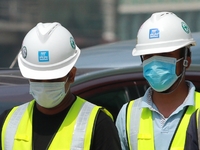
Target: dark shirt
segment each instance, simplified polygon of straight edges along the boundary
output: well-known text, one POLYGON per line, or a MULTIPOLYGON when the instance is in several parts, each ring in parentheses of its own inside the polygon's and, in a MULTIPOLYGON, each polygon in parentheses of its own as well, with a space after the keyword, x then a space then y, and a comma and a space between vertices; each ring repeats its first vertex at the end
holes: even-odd
MULTIPOLYGON (((59 113, 54 115, 48 115, 41 113, 34 105, 33 116, 33 142, 33 146, 35 150, 45 150, 50 144, 53 137, 59 128, 69 110, 71 106, 59 113)), ((118 133, 114 123, 111 119, 111 118, 107 116, 104 112, 100 111, 97 117, 97 119, 95 125, 94 133, 92 141, 91 149, 89 150, 121 150, 119 136, 118 138, 118 133)), ((0 115, 0 132, 1 134, 3 124, 6 117, 10 110, 6 111, 0 115)), ((1 141, 0 143, 0 150, 2 150, 1 141)), ((1 140, 1 135, 0 137, 0 142, 1 140)))
POLYGON ((195 111, 192 115, 190 119, 190 120, 186 133, 186 137, 185 146, 184 150, 199 150, 198 143, 197 127, 196 116, 196 112, 198 111, 195 111))

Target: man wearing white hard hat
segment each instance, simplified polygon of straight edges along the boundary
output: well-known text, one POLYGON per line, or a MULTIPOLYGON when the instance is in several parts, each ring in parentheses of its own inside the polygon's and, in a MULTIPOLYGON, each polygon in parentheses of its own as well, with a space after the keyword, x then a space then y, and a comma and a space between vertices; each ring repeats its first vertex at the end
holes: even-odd
POLYGON ((106 150, 111 149, 120 150, 121 148, 117 130, 110 116, 105 113, 104 109, 89 102, 75 95, 70 92, 70 84, 74 82, 76 72, 76 68, 74 66, 81 52, 75 43, 74 39, 70 32, 59 23, 56 22, 52 23, 39 23, 32 29, 28 32, 23 41, 21 51, 18 56, 19 67, 22 74, 25 78, 29 79, 30 85, 30 93, 34 98, 34 100, 6 111, 0 116, 1 132, 1 140, 0 149, 5 150, 33 150, 31 149, 40 150, 78 150, 106 150))
POLYGON ((122 149, 127 150, 183 150, 185 142, 186 132, 190 116, 200 105, 200 94, 196 92, 193 84, 185 79, 185 70, 191 65, 191 55, 190 46, 194 46, 195 42, 192 37, 190 29, 186 23, 172 12, 158 12, 152 14, 150 18, 145 21, 140 28, 137 35, 137 43, 132 52, 132 56, 141 56, 143 68, 143 75, 149 84, 150 86, 145 93, 144 96, 132 101, 131 101, 123 106, 120 111, 117 118, 116 123, 121 142, 122 149))

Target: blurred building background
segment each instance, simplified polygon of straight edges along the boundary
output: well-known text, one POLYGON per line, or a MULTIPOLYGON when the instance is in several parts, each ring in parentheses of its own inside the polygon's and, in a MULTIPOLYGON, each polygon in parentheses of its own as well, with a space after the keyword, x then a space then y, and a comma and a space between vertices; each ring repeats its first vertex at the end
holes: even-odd
POLYGON ((12 59, 16 56, 20 48, 23 38, 27 32, 39 22, 52 22, 56 21, 59 22, 69 30, 73 35, 78 46, 82 48, 99 44, 136 38, 137 32, 140 26, 153 12, 160 11, 171 11, 175 13, 185 21, 189 25, 192 32, 200 31, 200 0, 0 0, 0 63, 3 63, 7 66, 5 62, 5 58, 12 59), (7 55, 13 55, 13 57, 7 57, 7 55))

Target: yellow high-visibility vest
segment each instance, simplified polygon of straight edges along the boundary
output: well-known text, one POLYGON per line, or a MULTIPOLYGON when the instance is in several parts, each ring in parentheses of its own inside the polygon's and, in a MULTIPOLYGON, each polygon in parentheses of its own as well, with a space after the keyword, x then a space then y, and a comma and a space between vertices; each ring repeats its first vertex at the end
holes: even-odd
MULTIPOLYGON (((102 108, 92 104, 84 100, 79 97, 78 96, 76 100, 70 109, 64 120, 59 128, 58 132, 55 135, 48 149, 51 150, 69 150, 78 149, 89 150, 90 148, 92 135, 93 133, 93 128, 97 112, 102 108)), ((30 102, 13 108, 8 115, 4 123, 2 130, 2 150, 14 150, 18 149, 21 150, 32 150, 32 121, 33 107, 35 102, 34 100, 30 102)))
MULTIPOLYGON (((127 138, 130 150, 146 150, 146 149, 150 150, 154 150, 154 134, 153 130, 152 111, 148 109, 150 108, 145 108, 139 109, 139 107, 133 105, 138 105, 138 102, 131 101, 128 105, 127 108, 127 115, 126 113, 127 120, 126 124, 127 134, 127 138), (135 140, 133 136, 132 132, 137 132, 136 143, 132 142, 135 140), (138 131, 131 131, 133 126, 136 126, 132 123, 137 124, 136 129, 134 129, 138 131), (137 116, 135 120, 134 116, 137 116), (134 121, 130 120, 133 119, 134 121)), ((200 107, 200 93, 196 92, 195 93, 195 106, 189 106, 186 111, 182 118, 180 123, 175 133, 176 133, 173 139, 172 140, 171 147, 168 149, 173 150, 183 150, 184 148, 187 127, 190 119, 190 117, 194 111, 200 107)))
POLYGON ((196 113, 196 118, 197 130, 198 142, 199 147, 200 145, 200 116, 199 112, 200 114, 200 109, 198 109, 196 113))

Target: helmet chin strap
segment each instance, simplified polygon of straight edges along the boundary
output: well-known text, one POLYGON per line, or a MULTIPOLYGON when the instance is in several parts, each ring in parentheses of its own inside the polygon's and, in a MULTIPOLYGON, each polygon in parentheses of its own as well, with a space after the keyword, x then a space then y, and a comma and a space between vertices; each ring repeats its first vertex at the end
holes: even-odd
POLYGON ((176 86, 172 91, 170 90, 171 88, 174 84, 168 89, 165 91, 159 93, 167 94, 170 94, 174 92, 178 87, 182 81, 183 79, 184 73, 185 75, 186 68, 188 65, 188 60, 186 59, 187 57, 187 48, 189 47, 185 47, 185 53, 183 63, 183 69, 182 73, 178 76, 178 78, 175 82, 175 83, 179 80, 178 84, 176 86), (180 77, 180 81, 179 79, 180 77))

